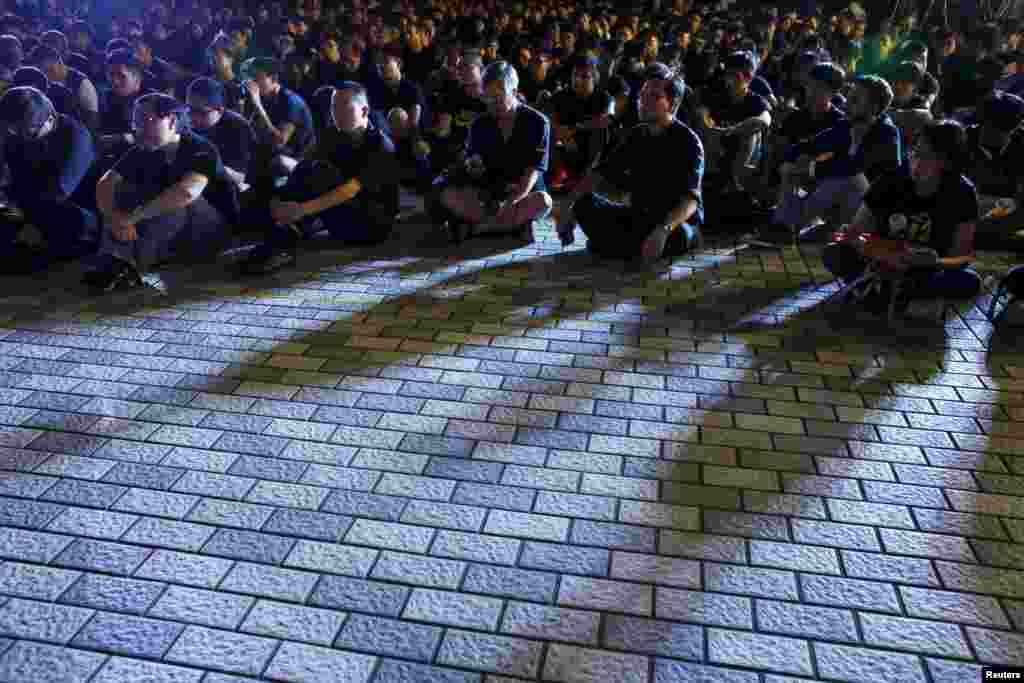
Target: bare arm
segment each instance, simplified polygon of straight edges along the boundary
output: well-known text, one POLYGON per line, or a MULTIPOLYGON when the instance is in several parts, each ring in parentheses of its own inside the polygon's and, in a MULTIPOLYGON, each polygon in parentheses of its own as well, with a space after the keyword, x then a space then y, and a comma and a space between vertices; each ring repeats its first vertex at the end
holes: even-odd
POLYGON ((146 204, 134 210, 129 217, 130 223, 136 223, 168 213, 188 206, 201 196, 208 184, 209 180, 206 176, 195 173, 189 173, 178 182, 162 192, 155 198, 146 204))
POLYGON ((315 215, 348 201, 356 197, 362 189, 362 184, 358 178, 353 178, 332 190, 320 196, 306 202, 302 203, 303 213, 308 216, 315 215))
POLYGON ((721 129, 725 133, 732 136, 743 137, 758 133, 768 129, 771 125, 771 113, 766 111, 755 117, 751 117, 740 122, 733 126, 721 129))
POLYGON ((532 191, 540 177, 540 171, 534 167, 530 167, 513 187, 509 193, 509 201, 513 203, 520 201, 528 195, 532 191))
POLYGON ((123 178, 114 170, 109 170, 103 176, 97 184, 96 193, 97 206, 103 216, 108 219, 117 213, 117 209, 115 200, 117 188, 122 184, 123 178))

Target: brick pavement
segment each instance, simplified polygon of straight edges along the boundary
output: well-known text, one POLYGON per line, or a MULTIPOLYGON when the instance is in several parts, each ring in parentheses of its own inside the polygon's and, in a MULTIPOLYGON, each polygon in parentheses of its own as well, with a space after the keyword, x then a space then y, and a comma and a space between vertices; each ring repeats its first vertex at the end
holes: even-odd
MULTIPOLYGON (((824 316, 820 303, 830 290, 812 248, 779 254, 712 250, 654 273, 594 267, 581 252, 560 253, 549 228, 529 249, 492 241, 426 251, 398 241, 381 250, 304 253, 301 269, 262 283, 233 283, 218 268, 180 279, 169 298, 136 295, 85 301, 56 281, 10 289, 0 303, 0 681, 23 683, 459 682, 794 683, 801 680, 945 683, 979 680, 980 663, 1024 664, 1024 350, 1011 332, 988 348, 991 330, 978 309, 964 308, 944 326, 909 323, 888 331, 861 315, 824 316)), ((990 254, 982 265, 998 273, 1008 258, 990 254)))

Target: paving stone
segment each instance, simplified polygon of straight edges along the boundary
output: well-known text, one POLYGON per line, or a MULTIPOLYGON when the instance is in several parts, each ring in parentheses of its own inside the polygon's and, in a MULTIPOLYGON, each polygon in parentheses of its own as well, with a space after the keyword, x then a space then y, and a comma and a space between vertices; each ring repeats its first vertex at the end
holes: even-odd
POLYGON ((899 601, 894 587, 890 584, 880 582, 812 575, 800 575, 800 581, 803 592, 803 599, 809 603, 896 613, 901 613, 899 601))
POLYGON ((774 597, 795 600, 799 599, 796 584, 796 577, 792 572, 769 569, 712 563, 705 563, 705 583, 709 590, 764 597, 774 597))
POLYGON ((703 660, 704 644, 704 631, 702 627, 657 620, 616 616, 608 616, 602 643, 607 647, 632 652, 694 660, 703 660))
POLYGON ((263 600, 259 600, 246 616, 239 630, 247 633, 316 644, 330 645, 348 616, 345 612, 263 600))
POLYGON ((919 657, 910 654, 896 653, 843 645, 815 644, 815 654, 820 675, 826 678, 854 683, 862 681, 877 681, 881 683, 902 683, 908 681, 916 683, 924 683, 926 679, 919 657))
POLYGON ((91 683, 198 683, 204 672, 196 669, 191 669, 152 662, 118 657, 112 657, 93 679, 91 683))
POLYGON ((334 643, 335 647, 375 654, 388 655, 424 662, 430 662, 442 637, 442 628, 364 615, 352 615, 346 622, 340 635, 334 643))
POLYGON ((456 561, 432 558, 403 553, 383 552, 370 577, 376 579, 429 587, 453 589, 458 587, 466 568, 466 563, 456 561))
MULTIPOLYGON (((75 646, 143 658, 158 659, 164 656, 179 637, 185 627, 174 622, 100 612, 78 634, 72 642, 75 646)), ((208 666, 209 662, 197 662, 192 663, 208 666)))
POLYGON ((806 675, 813 674, 809 648, 806 641, 784 637, 710 628, 708 632, 708 658, 713 663, 737 665, 761 669, 806 675))
POLYGON ((765 632, 808 637, 826 641, 859 642, 859 637, 852 612, 845 610, 815 607, 791 603, 766 600, 756 600, 758 628, 765 632))
POLYGON ((500 597, 513 598, 538 602, 549 603, 553 601, 555 595, 557 575, 551 573, 485 565, 471 565, 461 589, 465 591, 479 593, 500 597))
POLYGON ((374 679, 375 683, 415 683, 419 681, 429 681, 433 683, 480 683, 480 674, 401 661, 384 659, 381 664, 374 679))
POLYGON ((480 630, 496 630, 503 602, 501 600, 480 596, 418 588, 414 590, 403 612, 403 618, 459 627, 460 626, 480 630))
POLYGON ((69 508, 46 527, 48 530, 61 533, 107 539, 119 539, 139 518, 135 515, 81 508, 69 508))
POLYGON ((652 614, 653 591, 650 586, 578 576, 563 576, 559 587, 558 603, 562 605, 607 611, 614 611, 646 616, 652 614))
POLYGON ((72 543, 73 539, 65 536, 54 534, 11 528, 0 528, 0 557, 7 559, 22 560, 42 564, 48 563, 57 556, 72 543))
POLYGON ((190 551, 198 551, 213 534, 216 529, 212 526, 148 517, 142 517, 120 538, 124 541, 134 543, 143 543, 153 546, 190 551))
POLYGON ((165 590, 166 586, 162 583, 94 574, 85 574, 59 598, 62 603, 111 611, 143 614, 165 590))
POLYGON ((165 581, 192 586, 212 588, 217 586, 234 563, 224 559, 167 550, 155 550, 135 573, 135 577, 165 581))
POLYGON ((520 567, 596 576, 607 576, 610 554, 608 550, 597 548, 587 548, 544 543, 526 542, 519 560, 520 567))
POLYGON ((166 656, 167 661, 215 670, 252 675, 260 675, 278 645, 278 641, 272 639, 217 630, 196 626, 188 626, 174 644, 166 656))
POLYGON ((476 633, 452 629, 447 631, 436 660, 442 664, 470 669, 500 673, 529 678, 536 677, 539 668, 542 646, 540 642, 510 637, 476 633))
POLYGON ((219 588, 235 592, 293 602, 303 602, 309 595, 319 578, 317 574, 270 566, 238 562, 220 584, 219 588))
POLYGON ((295 540, 279 536, 255 532, 224 529, 219 529, 203 548, 204 553, 235 559, 270 564, 280 564, 287 555, 295 540))
POLYGON ((170 586, 148 612, 148 616, 231 630, 236 629, 255 602, 252 598, 227 594, 222 592, 175 586, 170 586))
POLYGON ((528 489, 482 484, 473 484, 461 481, 457 486, 451 502, 517 511, 528 511, 533 508, 536 491, 528 489))
POLYGON ((623 552, 613 552, 610 575, 614 578, 653 583, 661 585, 689 588, 699 588, 701 581, 701 567, 700 562, 652 555, 623 552))
POLYGON ((393 585, 338 576, 323 576, 309 600, 310 605, 327 608, 365 612, 384 616, 397 617, 405 604, 410 589, 393 585))
POLYGON ((950 592, 902 586, 899 589, 907 614, 914 617, 1001 628, 1012 628, 996 599, 989 597, 966 593, 950 592))
POLYGON ((630 683, 648 683, 649 663, 647 657, 623 654, 558 644, 550 646, 544 668, 544 680, 566 683, 593 683, 608 679, 630 683))
POLYGON ((298 540, 285 561, 286 566, 359 577, 364 577, 368 575, 379 553, 374 549, 304 540, 298 540))
MULTIPOLYGON (((86 683, 109 657, 102 654, 38 643, 21 641, 14 644, 0 659, 0 677, 12 683, 86 683)), ((126 679, 118 679, 126 683, 126 679)))
POLYGON ((1019 667, 1024 666, 1024 634, 990 630, 974 627, 967 627, 966 631, 979 661, 986 664, 1019 667))
POLYGON ((755 683, 759 682, 759 676, 754 672, 688 663, 658 658, 655 662, 655 683, 713 683, 755 683))

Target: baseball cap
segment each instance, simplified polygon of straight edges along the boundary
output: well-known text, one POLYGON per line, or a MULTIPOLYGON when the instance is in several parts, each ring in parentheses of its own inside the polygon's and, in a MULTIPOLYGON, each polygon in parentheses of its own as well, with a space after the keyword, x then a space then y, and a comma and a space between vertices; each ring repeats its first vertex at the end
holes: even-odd
POLYGON ((194 97, 202 99, 205 103, 212 107, 223 107, 226 103, 225 89, 222 83, 211 78, 203 77, 193 80, 189 85, 186 92, 186 100, 189 101, 194 97))
POLYGON ((830 88, 833 92, 837 92, 842 89, 845 82, 845 72, 841 68, 830 62, 824 62, 815 65, 808 74, 810 78, 825 85, 830 88))
POLYGON ((980 111, 982 121, 990 123, 1000 130, 1011 130, 1017 127, 1024 119, 1024 99, 1005 91, 997 90, 986 97, 981 104, 980 111))

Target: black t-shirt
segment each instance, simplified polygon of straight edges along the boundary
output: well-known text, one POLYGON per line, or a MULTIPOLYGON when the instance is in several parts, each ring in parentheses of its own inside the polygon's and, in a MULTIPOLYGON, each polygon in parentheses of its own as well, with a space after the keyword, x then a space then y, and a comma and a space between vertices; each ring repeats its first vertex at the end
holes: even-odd
POLYGON ((809 110, 801 109, 790 114, 780 128, 779 135, 793 144, 810 141, 819 133, 832 127, 845 118, 844 113, 833 106, 820 118, 814 118, 809 110))
POLYGON ((749 92, 742 100, 734 101, 728 98, 722 91, 711 94, 706 104, 717 126, 722 127, 735 125, 747 119, 758 116, 770 110, 770 104, 762 96, 749 92))
POLYGON ((347 180, 358 179, 363 187, 353 200, 353 204, 358 206, 379 222, 390 224, 399 209, 399 188, 400 168, 394 144, 385 132, 377 128, 369 128, 360 144, 355 144, 351 137, 340 132, 333 126, 328 126, 319 137, 315 153, 315 160, 326 162, 338 169, 347 180))
POLYGON ((978 220, 978 204, 974 185, 964 176, 950 173, 944 178, 937 192, 929 197, 922 197, 917 194, 913 180, 906 171, 898 171, 883 176, 873 183, 864 201, 874 217, 882 236, 892 239, 904 239, 933 249, 942 257, 947 256, 954 245, 956 227, 960 224, 978 220), (893 223, 902 223, 905 218, 906 228, 899 230, 893 223))
POLYGON ((216 147, 223 164, 243 174, 247 172, 256 142, 252 127, 241 115, 226 109, 218 124, 209 129, 193 131, 209 140, 216 147))
POLYGON ((101 135, 134 133, 132 121, 132 116, 135 100, 154 91, 144 88, 139 93, 126 97, 119 96, 112 92, 108 92, 105 97, 101 99, 99 131, 101 135))
POLYGON ((396 107, 401 107, 411 114, 412 109, 418 105, 422 106, 422 98, 419 87, 406 78, 400 81, 397 88, 390 88, 382 78, 371 94, 372 107, 386 114, 396 107))
POLYGON ((13 190, 12 194, 37 198, 67 198, 74 193, 97 157, 92 135, 78 120, 60 113, 56 129, 41 140, 26 142, 7 135, 4 145, 4 157, 11 171, 13 190))
POLYGON ((434 107, 434 111, 442 111, 450 114, 452 118, 452 138, 454 144, 459 145, 464 143, 475 120, 481 115, 486 113, 487 107, 483 100, 469 95, 461 88, 451 93, 449 97, 437 97, 434 107))
POLYGON ((679 121, 675 121, 668 129, 659 135, 653 135, 645 124, 630 129, 627 139, 603 159, 596 169, 600 175, 616 186, 630 193, 632 207, 651 216, 652 221, 661 221, 689 194, 698 200, 698 212, 689 222, 699 224, 703 222, 702 185, 704 169, 704 153, 702 144, 695 133, 679 121))
POLYGON ((565 126, 574 126, 592 119, 600 115, 608 112, 612 97, 603 91, 595 91, 589 98, 581 99, 571 90, 563 90, 554 96, 552 100, 552 110, 557 118, 557 124, 565 126))
POLYGON ((156 150, 149 150, 136 145, 116 163, 113 170, 123 178, 125 182, 139 187, 147 202, 192 173, 204 176, 209 180, 208 191, 217 179, 223 176, 223 168, 216 147, 206 139, 189 131, 181 132, 180 142, 176 145, 169 146, 156 150))
POLYGON ((545 190, 543 175, 548 169, 550 149, 550 123, 548 117, 528 105, 520 105, 515 118, 512 132, 507 141, 503 138, 495 118, 490 115, 480 116, 473 124, 467 142, 467 157, 480 155, 486 172, 484 183, 498 193, 503 194, 507 185, 518 182, 529 167, 540 171, 540 177, 534 187, 535 191, 545 190))

